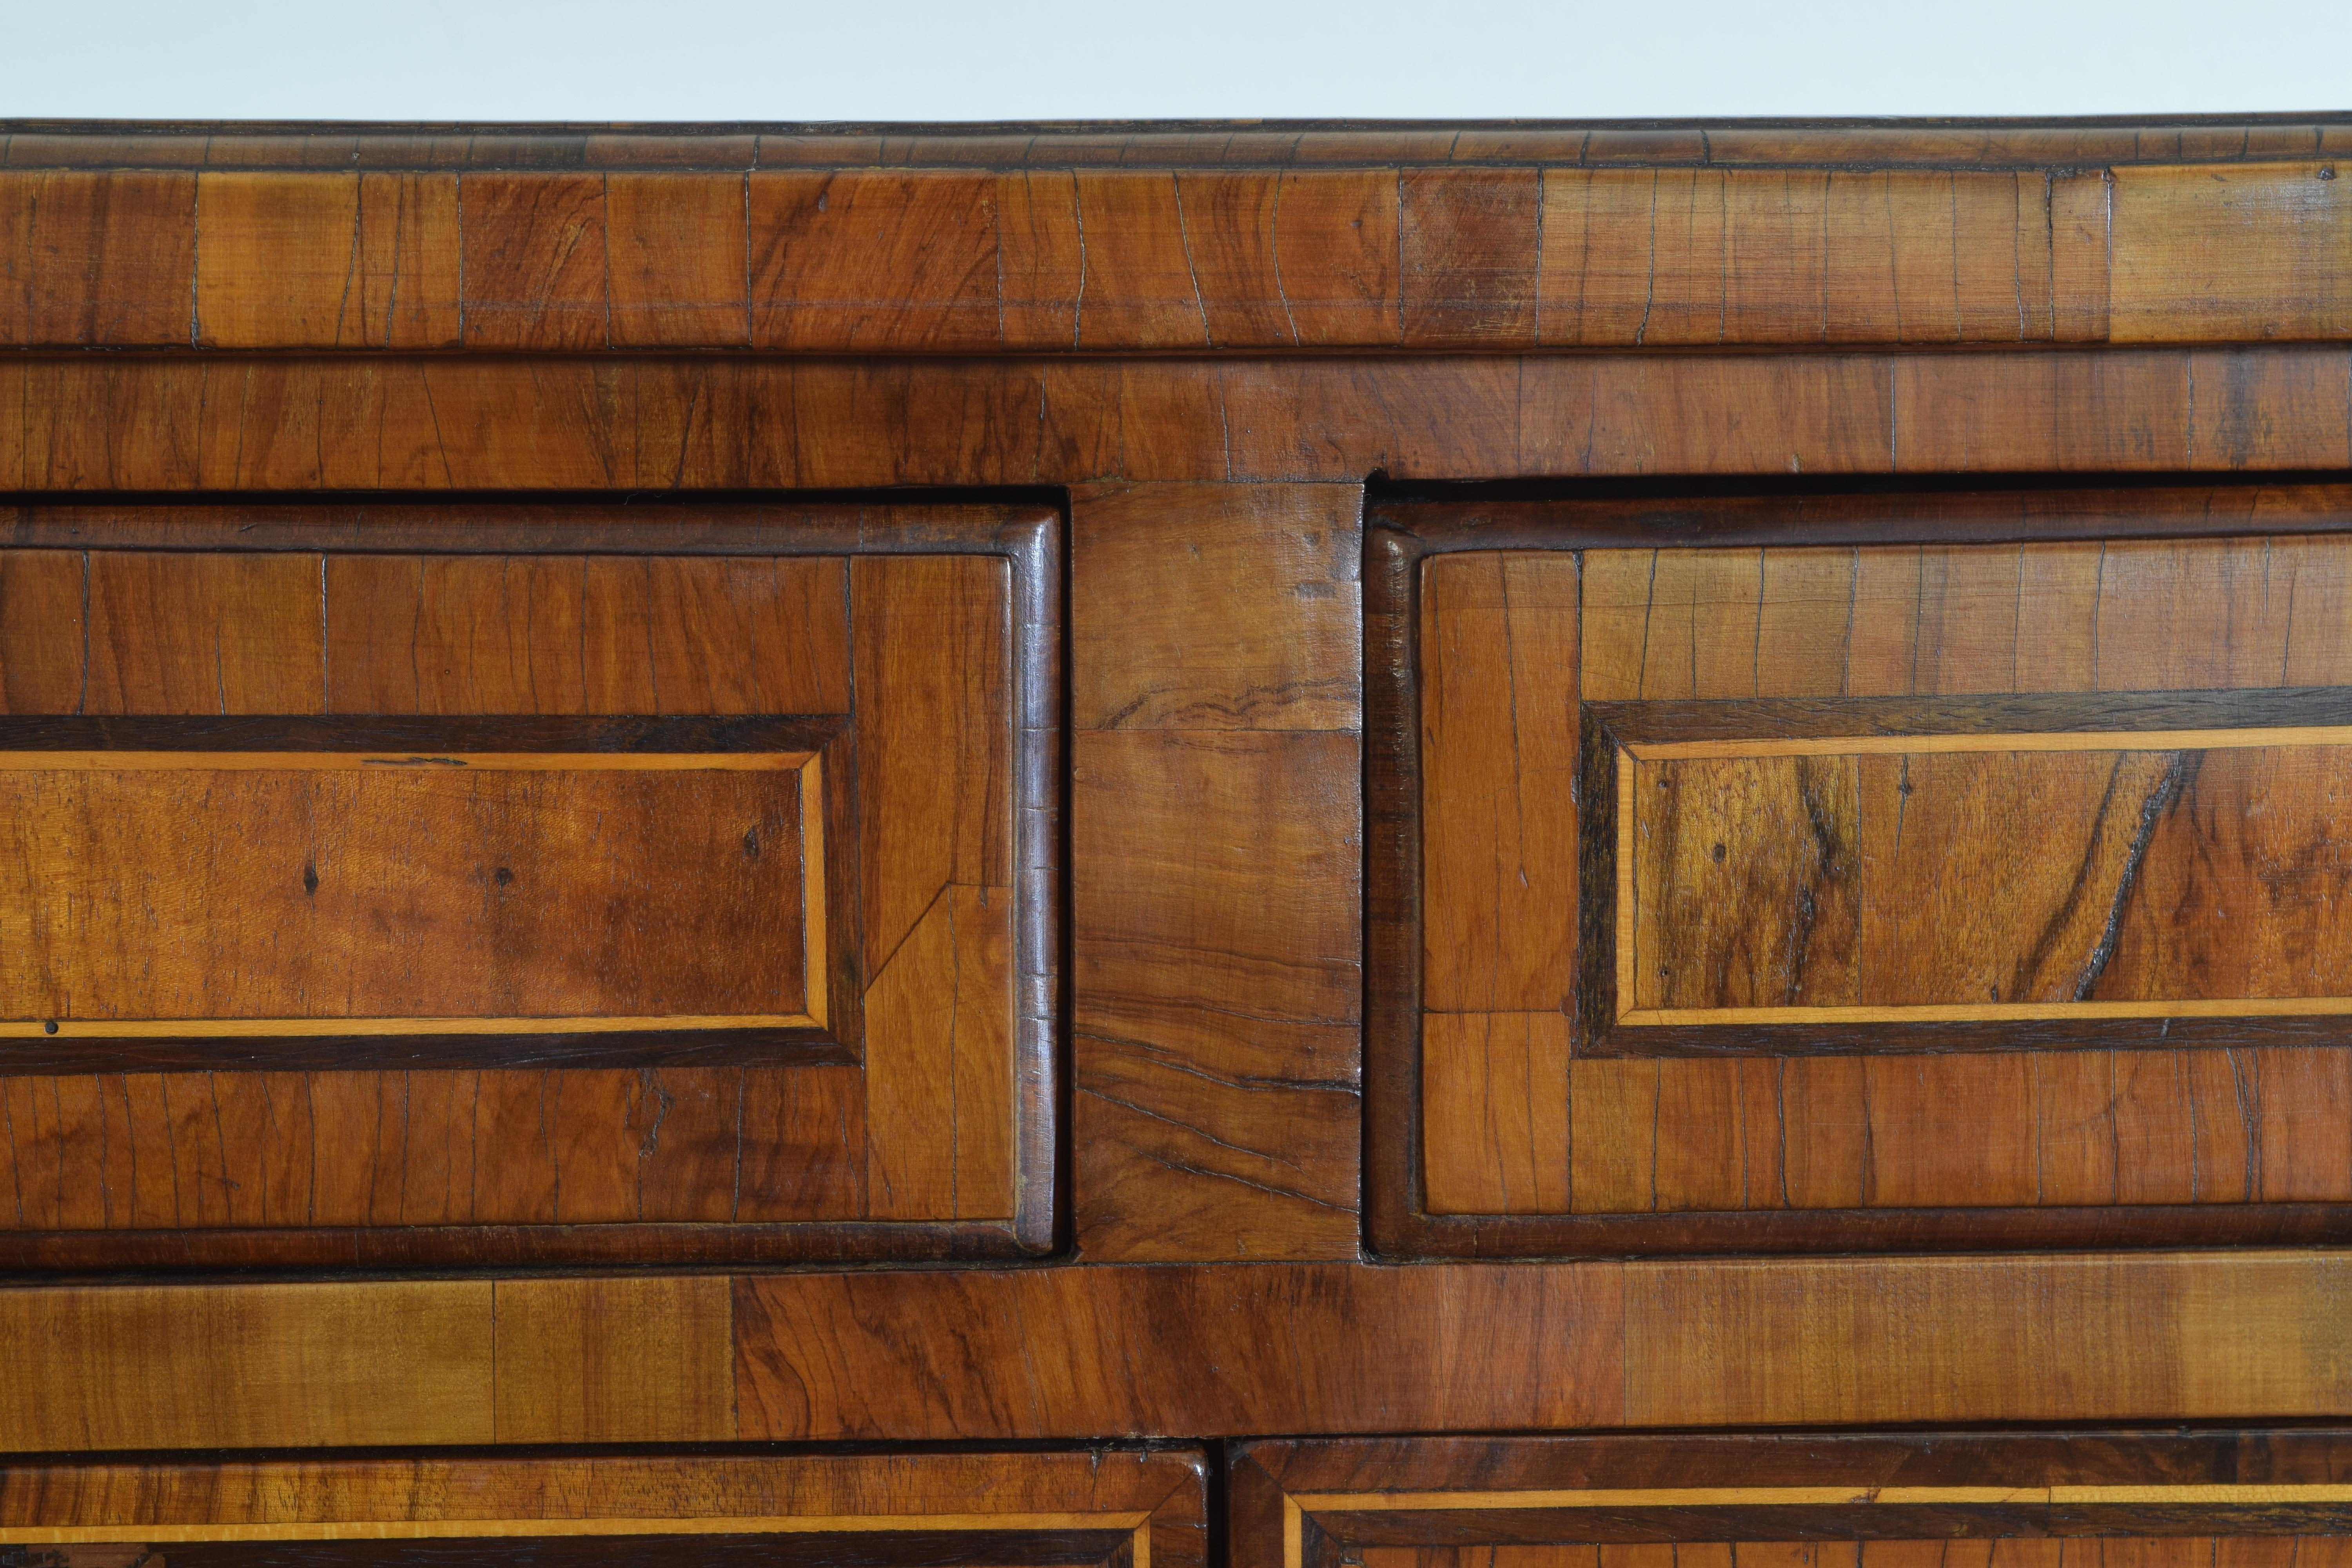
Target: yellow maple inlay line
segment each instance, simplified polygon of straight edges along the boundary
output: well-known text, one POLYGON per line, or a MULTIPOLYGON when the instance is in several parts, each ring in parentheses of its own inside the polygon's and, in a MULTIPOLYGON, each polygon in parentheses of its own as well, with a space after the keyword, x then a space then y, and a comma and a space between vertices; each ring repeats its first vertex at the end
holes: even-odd
POLYGON ((466 772, 775 772, 797 770, 814 758, 812 753, 793 752, 692 752, 679 753, 610 752, 133 752, 0 751, 0 772, 153 772, 157 771, 403 772, 443 775, 466 772))
POLYGON ((278 771, 406 771, 442 775, 466 771, 567 772, 799 772, 803 893, 804 1013, 791 1015, 578 1016, 509 1017, 235 1018, 104 1020, 0 1020, 0 1038, 386 1037, 460 1033, 509 1036, 771 1028, 827 1028, 827 946, 822 759, 816 752, 461 752, 446 753, 126 752, 0 752, 0 772, 278 771))
POLYGON ((0 1020, 0 1038, 141 1039, 220 1037, 396 1037, 459 1034, 513 1036, 566 1033, 603 1034, 659 1030, 699 1031, 722 1029, 814 1027, 818 1021, 804 1013, 793 1015, 561 1016, 522 1017, 450 1016, 265 1018, 0 1020))
POLYGON ((2001 1004, 1932 1004, 1879 1006, 1730 1007, 1716 1009, 1637 1009, 1620 1012, 1618 1023, 1632 1027, 1727 1025, 1746 1023, 1802 1025, 2014 1022, 2058 1019, 2321 1016, 2352 1014, 2352 997, 2330 997, 2161 999, 2138 1001, 2001 1004))
POLYGON ((1695 1508, 1740 1506, 1888 1506, 2042 1504, 2280 1504, 2352 1503, 2352 1485, 2315 1484, 2268 1486, 2232 1485, 1738 1488, 1299 1494, 1294 1500, 1301 1509, 1346 1512, 1521 1509, 1695 1508))
POLYGON ((1623 751, 1640 761, 1822 755, 2032 752, 2130 752, 2249 749, 2352 745, 2352 726, 2150 731, 2082 731, 1894 736, 1761 737, 1738 739, 1622 743, 1623 751))
POLYGON ((1616 1014, 1621 1022, 1633 1008, 1636 969, 1633 938, 1637 917, 1634 859, 1635 771, 1633 758, 1622 749, 1617 759, 1617 811, 1615 942, 1616 1014))
POLYGON ((0 1528, 0 1545, 59 1544, 125 1544, 355 1540, 446 1539, 679 1534, 765 1534, 927 1531, 1041 1531, 1065 1530, 1125 1530, 1134 1532, 1136 1568, 1149 1568, 1149 1514, 1144 1512, 815 1516, 705 1516, 677 1518, 608 1518, 267 1521, 0 1528))
POLYGON ((829 1027, 827 934, 829 909, 825 885, 824 796, 821 755, 809 752, 801 765, 799 784, 802 812, 802 854, 804 876, 803 929, 804 971, 803 997, 813 1026, 829 1027))

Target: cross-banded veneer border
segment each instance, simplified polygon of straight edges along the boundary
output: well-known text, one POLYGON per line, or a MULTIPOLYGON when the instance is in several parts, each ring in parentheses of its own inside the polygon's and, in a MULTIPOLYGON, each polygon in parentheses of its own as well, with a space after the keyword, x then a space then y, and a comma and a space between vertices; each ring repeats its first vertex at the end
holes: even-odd
MULTIPOLYGON (((282 499, 217 493, 185 498, 112 498, 20 509, 0 533, 12 550, 356 556, 770 557, 982 556, 1006 565, 1013 1127, 1012 1213, 1000 1217, 485 1222, 7 1232, 0 1235, 0 1266, 47 1268, 268 1265, 349 1267, 555 1263, 860 1262, 1027 1257, 1051 1247, 1055 1226, 1061 950, 1064 518, 1038 500, 887 499, 749 491, 635 500, 546 492, 522 495, 282 499)), ((572 1035, 336 1036, 334 1051, 381 1037, 402 1068, 499 1068, 518 1054, 528 1067, 623 1068, 737 1066, 752 1054, 765 1066, 855 1067, 865 1059, 863 1021, 846 929, 824 932, 829 1015, 823 1026, 641 1032, 594 1030, 572 1035)), ((13 719, 12 747, 273 750, 276 718, 180 719, 177 741, 131 729, 143 720, 13 719)), ((427 754, 528 751, 537 718, 422 719, 361 715, 316 721, 352 724, 352 746, 427 754)), ((736 748, 728 726, 782 720, 609 719, 611 742, 695 753, 736 748)), ((168 1072, 219 1064, 216 1041, 181 1038, 115 1041, 114 1072, 168 1072)), ((235 1068, 304 1069, 308 1050, 256 1036, 235 1068)), ((827 909, 848 910, 857 899, 852 857, 826 855, 827 909)), ((846 806, 846 772, 820 761, 824 801, 846 806)), ((0 1045, 26 1052, 20 1072, 47 1073, 30 1053, 52 1048, 64 1033, 0 1045)), ((791 744, 824 759, 832 747, 822 721, 791 744)), ((535 744, 554 751, 602 750, 551 729, 535 744)), ((846 815, 826 820, 828 847, 855 830, 846 815)))
POLYGON ((1243 1444, 1232 1468, 1235 1568, 1327 1568, 1372 1549, 1705 1545, 1782 1542, 1855 1549, 1871 1542, 2028 1540, 2340 1536, 2352 1531, 2352 1488, 2339 1479, 2340 1430, 2174 1432, 1720 1434, 1699 1436, 1437 1437, 1405 1443, 1375 1439, 1294 1439, 1243 1444))
MULTIPOLYGON (((1375 496, 1366 511, 1364 582, 1367 830, 1365 1219, 1369 1244, 1398 1256, 1533 1258, 1641 1253, 2042 1246, 2282 1244, 2352 1237, 2346 1205, 2316 1201, 2033 1206, 1910 1206, 1560 1213, 1433 1213, 1426 1207, 1423 1141, 1421 576, 1425 560, 1455 552, 2053 542, 2341 533, 2352 529, 2352 492, 2326 483, 2271 487, 2239 508, 2186 486, 2011 479, 1972 489, 1871 485, 1816 494, 1760 483, 1753 493, 1615 483, 1545 499, 1521 491, 1487 500, 1375 496)), ((2151 731, 2335 729, 2347 717, 2342 692, 2307 691, 2102 694, 2095 713, 2073 696, 1946 699, 1936 712, 1913 699, 1885 699, 1870 721, 1822 720, 1812 734, 1839 741, 1944 723, 1980 735, 2107 727, 2151 731)), ((2260 1019, 2177 1017, 2002 1022, 2017 1048, 2059 1044, 2027 1032, 2095 1033, 2103 1047, 2169 1029, 2168 1046, 2194 1044, 2199 1034, 2276 1046, 2340 1039, 2347 1030, 2342 1013, 2278 1011, 2260 1019)), ((1750 743, 1762 713, 1795 719, 1805 704, 1760 700, 1617 703, 1610 717, 1651 744, 1750 743)), ((1754 1054, 1756 1025, 1643 1027, 1637 1047, 1607 1017, 1574 1047, 1577 1057, 1754 1054)), ((1614 761, 1579 778, 1579 815, 1601 812, 1606 822, 1580 821, 1578 886, 1615 887, 1614 761)), ((1937 1025, 1919 1019, 1881 1048, 1924 1051, 1988 1049, 1985 1020, 1937 1025)), ((1580 964, 1610 949, 1614 900, 1580 900, 1580 964)), ((1864 1040, 1836 1041, 1808 1026, 1816 1045, 1844 1055, 1864 1040)), ((1593 771, 1597 748, 1586 745, 1579 766, 1593 771)))

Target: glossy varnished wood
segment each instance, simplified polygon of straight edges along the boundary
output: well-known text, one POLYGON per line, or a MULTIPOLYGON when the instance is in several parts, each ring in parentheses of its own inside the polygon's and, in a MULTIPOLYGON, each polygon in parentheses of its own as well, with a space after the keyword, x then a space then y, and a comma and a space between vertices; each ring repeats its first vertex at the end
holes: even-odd
POLYGON ((2340 468, 2352 460, 2350 353, 2328 345, 1948 353, 1367 355, 1314 358, 1149 356, 1125 360, 573 356, 531 362, 498 356, 161 357, 23 355, 0 363, 0 481, 25 491, 630 489, 1072 484, 1110 480, 1359 484, 1376 468, 1400 479, 1669 474, 2168 473, 2340 468), (1310 431, 1295 422, 1300 407, 1322 410, 1310 431))
POLYGON ((8 1342, 42 1349, 0 1362, 0 1415, 26 1450, 486 1443, 509 1422, 520 1440, 912 1442, 1323 1433, 1542 1432, 1587 1428, 2157 1420, 2331 1417, 2352 1395, 2336 1327, 2347 1271, 2334 1251, 2248 1250, 2220 1259, 2200 1253, 1430 1265, 1291 1264, 784 1273, 683 1284, 640 1279, 12 1288, 0 1293, 8 1342), (520 1289, 532 1295, 512 1318, 499 1306, 520 1289))
POLYGON ((0 1036, 335 1027, 355 1035, 444 1029, 453 1018, 551 1032, 663 1020, 660 1026, 821 1026, 825 974, 806 932, 825 923, 821 790, 807 752, 590 756, 566 752, 473 753, 436 749, 435 755, 0 751, 0 813, 11 823, 5 959, 0 968, 0 1036), (146 896, 133 908, 90 899, 92 884, 139 884, 146 896))
MULTIPOLYGON (((1571 929, 1549 890, 1590 836, 1536 807, 1576 793, 1563 687, 1647 705, 1862 696, 1917 702, 2012 697, 2021 668, 2077 696, 2337 685, 2338 605, 2291 541, 2343 530, 2352 426, 2336 118, 2169 124, 685 129, 12 127, 0 139, 0 694, 15 714, 69 688, 82 713, 835 714, 903 832, 839 823, 827 874, 884 914, 828 948, 860 1038, 902 1028, 912 1049, 876 1098, 847 1059, 772 1074, 576 1072, 594 1138, 563 1148, 563 1198, 626 1223, 556 1224, 555 1188, 512 1184, 459 1258, 436 1251, 455 1074, 328 1074, 316 1122, 270 1128, 304 1073, 228 1074, 216 1108, 124 1072, 126 1114, 175 1152, 97 1184, 11 1164, 28 1227, 184 1203, 212 1239, 151 1238, 142 1263, 375 1268, 373 1278, 56 1284, 42 1272, 126 1258, 26 1239, 0 1302, 0 1432, 48 1450, 513 1444, 996 1443, 1384 1432, 1443 1489, 1448 1431, 2332 1418, 2347 1408, 2337 1258, 2242 1244, 2341 1234, 2342 1064, 2305 1039, 1724 1059, 1578 1057, 1551 974, 1571 929), (1790 1249, 2232 1242, 2211 1252, 1400 1265, 1363 1251, 1630 1251, 1675 1245, 1790 1249), (1020 1172, 1012 1241, 1070 1250, 1024 1268, 664 1273, 727 1258, 966 1260, 1009 1239, 952 1169, 1020 1172), (1511 655, 1425 738, 1394 718, 1400 647, 1503 636, 1511 655), (1770 547, 1748 621, 1742 568, 1675 575, 1631 632, 1622 592, 1593 616, 1596 556, 1770 547), (1432 852, 1456 898, 1406 940, 1382 857, 1432 800, 1475 806, 1432 852), (1388 536, 1405 508, 1511 565, 1446 557, 1426 612, 1398 616, 1388 536), (324 1148, 335 1219, 297 1255, 233 1227, 257 1203, 276 1221, 324 1148), (1392 982, 1427 963, 1456 1012, 1398 1049, 1392 982), (2073 564, 2031 582, 1938 545, 2040 542, 2073 564), (151 574, 85 573, 92 547, 192 560, 168 605, 151 574), (2104 540, 2096 669, 2080 637, 2083 553, 2104 540), (1855 646, 1811 635, 1841 586, 1872 628, 1855 646), (1014 670, 1002 750, 976 745, 975 708, 1014 670), (2254 542, 2297 595, 2292 634, 2266 601, 2254 542), (1066 783, 1070 973, 1056 966, 1066 783), (1421 1112, 1462 1161, 1412 1164, 1421 1112), (869 1150, 947 1111, 953 1140, 869 1150), (383 1278, 417 1260, 479 1265, 485 1276, 383 1278), (1556 551, 1561 503, 1576 503, 1580 567, 1556 551), (930 502, 991 507, 978 528, 942 527, 930 502), (1001 767, 1024 803, 1008 826, 989 802, 1001 767), (1012 976, 1009 1018, 961 1005, 1012 976), (797 627, 841 658, 778 658, 797 627), (630 1269, 518 1277, 550 1258, 630 1269), (1444 1087, 1412 1100, 1424 1043, 1444 1087)), ((113 1126, 106 1099, 1 1079, 7 1125, 35 1152, 113 1126)), ((904 1552, 1015 1568, 1118 1558, 1086 1530, 993 1543, 901 1538, 904 1552)), ((532 1146, 542 1073, 479 1070, 492 1145, 532 1146)), ((2205 1530, 2202 1562, 2273 1567, 2272 1545, 2205 1530)), ((968 1495, 1028 1485, 980 1454, 950 1457, 968 1495)), ((593 1498, 606 1470, 583 1464, 541 1490, 593 1498)), ((1017 1456, 1102 1475, 1120 1456, 1017 1456)), ((2158 942, 2145 973, 2213 956, 2158 942)))
POLYGON ((937 1563, 1171 1565, 1195 1568, 1205 1560, 1205 1462, 1194 1451, 1097 1450, 1058 1453, 818 1457, 448 1458, 420 1460, 233 1461, 220 1464, 49 1465, 15 1468, 0 1477, 0 1544, 45 1563, 93 1565, 123 1562, 141 1552, 189 1563, 400 1563, 526 1561, 585 1565, 659 1560, 699 1563, 782 1562, 811 1568, 908 1568, 937 1563))
POLYGON ((2335 195, 2342 122, 2160 132, 1887 130, 1874 159, 1868 136, 1801 130, 1525 131, 1474 139, 1300 128, 1286 137, 923 135, 898 142, 778 132, 518 138, 324 133, 206 138, 199 154, 164 136, 11 128, 0 176, 0 249, 25 280, 0 311, 0 343, 331 349, 728 347, 790 353, 1099 351, 2200 341, 2342 337, 2348 326, 2336 277, 2352 243, 2352 200, 2335 195), (128 143, 192 172, 93 171, 128 143))
POLYGON ((1345 1258, 1357 1254, 1360 1121, 1357 1041, 1361 978, 1358 886, 1359 491, 1352 487, 1124 484, 1083 488, 1073 496, 1074 568, 1088 585, 1074 610, 1074 862, 1075 1076, 1076 1242, 1086 1259, 1345 1258))
POLYGON ((1042 1247, 1051 1233, 1055 525, 1032 512, 700 512, 677 533, 641 512, 583 553, 577 508, 551 532, 547 511, 161 509, 128 506, 56 514, 58 547, 0 552, 9 616, 0 636, 15 759, 86 758, 102 784, 177 779, 209 804, 184 819, 216 847, 151 875, 141 861, 181 829, 70 809, 76 795, 43 783, 20 863, 65 910, 102 848, 167 897, 17 953, 24 1038, 0 1096, 11 1160, 7 1244, 24 1262, 188 1264, 349 1258, 949 1256, 1042 1247), (707 801, 649 832, 626 765, 633 753, 709 754, 727 767, 663 774, 739 794, 763 776, 809 780, 782 825, 705 826, 707 801), (728 918, 722 882, 675 874, 699 857, 782 879, 728 918), (378 795, 344 827, 305 774, 248 765, 271 754, 378 795), (461 850, 436 896, 427 847, 470 809, 497 841, 461 850), (258 855, 271 884, 207 914, 214 882, 258 855), (784 1013, 707 983, 715 974, 772 985, 780 970, 799 994, 784 1013), (534 926, 466 913, 547 881, 534 926), (516 992, 464 946, 471 921, 529 977, 516 992), (405 760, 489 753, 498 764, 467 785, 405 760), (321 897, 375 902, 301 942, 321 897), (383 939, 437 920, 447 935, 386 962, 383 939), (563 809, 548 854, 522 855, 540 806, 563 809), (570 864, 593 829, 627 840, 593 869, 570 864), (567 966, 555 954, 584 930, 622 945, 567 966), (236 803, 262 786, 311 794, 238 816, 236 803), (241 945, 251 971, 224 991, 216 952, 241 945), (466 805, 498 782, 552 779, 512 798, 466 805), (126 747, 175 764, 141 773, 110 766, 126 747), (363 753, 390 747, 402 766, 372 780, 363 753), (627 934, 694 951, 629 957, 627 934), (794 771, 742 771, 764 751, 794 771))
MULTIPOLYGON (((1538 524, 1515 506, 1389 512, 1415 532, 1373 535, 1374 750, 1372 1223, 1381 1246, 1454 1252, 1811 1246, 2279 1238, 2338 1235, 2352 1178, 2334 973, 2327 812, 2340 533, 2124 540, 2095 535, 2186 527, 2193 494, 1942 497, 1903 522, 1890 499, 1601 503, 1553 509, 1549 555, 1538 524), (1637 522, 1685 527, 1703 520, 1776 542, 1719 550, 1583 550, 1637 522), (1492 953, 1506 932, 1528 981, 1462 984, 1460 954, 1492 953), (1574 657, 1543 656, 1543 604, 1563 602, 1574 657), (1921 544, 1829 543, 1870 516, 1921 544), (1526 843, 1549 845, 1534 874, 1510 869, 1526 843), (1548 567, 1568 591, 1546 602, 1528 588, 1548 567), (1557 927, 1572 911, 1581 923, 1572 966, 1557 927), (1535 917, 1499 918, 1497 899, 1542 903, 1535 917)), ((2333 524, 2339 498, 2326 489, 2275 495, 2284 517, 2333 524)))
POLYGON ((1246 1568, 1290 1568, 1344 1560, 1391 1565, 1452 1563, 1483 1556, 1531 1564, 1630 1565, 1657 1560, 1881 1563, 1969 1560, 2059 1564, 2072 1552, 2155 1563, 2338 1561, 2352 1548, 2352 1488, 2343 1483, 2346 1436, 2339 1429, 2210 1431, 2067 1431, 2055 1433, 1450 1439, 1415 1443, 1290 1441, 1244 1445, 1234 1461, 1230 1554, 1246 1568))

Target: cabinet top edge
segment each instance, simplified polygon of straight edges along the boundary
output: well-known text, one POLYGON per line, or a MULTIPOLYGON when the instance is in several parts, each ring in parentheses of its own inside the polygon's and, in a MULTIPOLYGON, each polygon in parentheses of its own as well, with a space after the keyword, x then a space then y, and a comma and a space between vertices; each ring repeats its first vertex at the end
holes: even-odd
POLYGON ((132 168, 325 170, 656 170, 744 172, 789 169, 943 167, 988 169, 1574 166, 2043 168, 2147 163, 2231 163, 2335 155, 2352 151, 2352 113, 2293 113, 2221 116, 2017 119, 1722 119, 1624 121, 1166 121, 1125 122, 551 124, 475 122, 160 121, 0 120, 0 169, 132 168))

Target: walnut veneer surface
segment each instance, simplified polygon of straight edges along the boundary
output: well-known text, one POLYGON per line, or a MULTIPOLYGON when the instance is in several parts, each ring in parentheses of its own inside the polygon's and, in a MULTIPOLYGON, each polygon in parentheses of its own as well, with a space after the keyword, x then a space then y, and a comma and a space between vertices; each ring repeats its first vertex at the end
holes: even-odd
POLYGON ((803 1561, 851 1568, 1192 1564, 1653 1568, 1682 1562, 2299 1566, 2352 1554, 2352 121, 2277 117, 2161 123, 691 128, 0 125, 0 1563, 803 1561))

